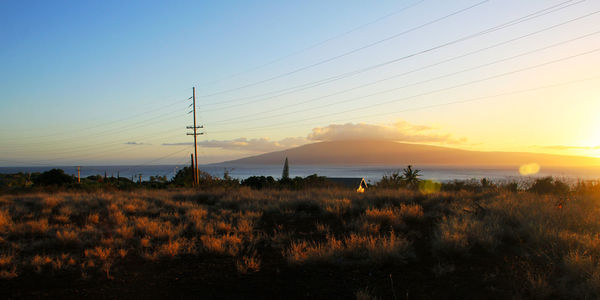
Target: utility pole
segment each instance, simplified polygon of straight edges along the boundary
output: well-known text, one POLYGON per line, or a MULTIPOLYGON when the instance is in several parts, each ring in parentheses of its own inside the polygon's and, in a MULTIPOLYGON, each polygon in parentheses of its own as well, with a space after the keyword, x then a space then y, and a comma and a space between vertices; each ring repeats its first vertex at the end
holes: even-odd
POLYGON ((189 129, 193 129, 193 133, 187 133, 187 135, 193 135, 194 137, 194 153, 195 157, 194 174, 195 179, 194 185, 197 186, 199 185, 198 163, 197 150, 197 135, 201 135, 204 133, 198 133, 196 129, 203 128, 203 126, 197 126, 196 123, 196 115, 195 94, 195 87, 193 87, 193 94, 192 98, 193 100, 193 104, 192 102, 193 110, 190 112, 193 112, 193 122, 194 122, 193 126, 188 126, 185 128, 189 129))
POLYGON ((78 185, 80 182, 80 168, 82 167, 78 166, 77 167, 77 171, 78 181, 78 185))
POLYGON ((195 186, 196 182, 196 175, 194 161, 194 155, 192 154, 190 154, 191 162, 191 166, 190 166, 193 172, 193 186, 195 186))

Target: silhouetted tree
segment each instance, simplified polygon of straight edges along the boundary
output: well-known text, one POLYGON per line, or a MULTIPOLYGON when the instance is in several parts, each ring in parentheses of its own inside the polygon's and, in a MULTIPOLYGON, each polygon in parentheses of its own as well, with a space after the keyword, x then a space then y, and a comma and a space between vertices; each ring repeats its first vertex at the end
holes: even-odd
POLYGON ((403 169, 403 173, 402 177, 404 181, 407 185, 409 187, 414 188, 418 187, 419 180, 421 170, 415 169, 413 170, 411 165, 408 165, 407 168, 403 169))
POLYGON ((0 174, 0 188, 8 188, 21 187, 25 187, 32 184, 30 174, 27 174, 20 172, 16 174, 0 174))
POLYGON ((193 168, 192 168, 188 166, 181 169, 180 169, 172 179, 171 182, 176 185, 179 186, 191 187, 192 186, 194 181, 193 172, 193 168))
POLYGON ((255 189, 271 188, 275 187, 277 183, 273 177, 271 176, 266 177, 264 176, 252 176, 242 180, 241 184, 245 186, 248 186, 255 189))
POLYGON ((282 174, 282 179, 289 179, 289 169, 288 158, 286 157, 282 174))
POLYGON ((545 177, 543 178, 538 178, 534 183, 529 189, 529 191, 539 194, 565 194, 570 191, 570 187, 565 183, 559 180, 556 180, 552 177, 545 177))
POLYGON ((34 183, 37 185, 47 186, 51 185, 62 186, 73 182, 72 176, 65 174, 62 169, 52 169, 42 173, 35 179, 34 183))
POLYGON ((403 176, 397 171, 395 171, 388 175, 384 175, 379 182, 377 182, 376 186, 382 188, 399 188, 404 187, 406 186, 406 182, 404 180, 403 176))

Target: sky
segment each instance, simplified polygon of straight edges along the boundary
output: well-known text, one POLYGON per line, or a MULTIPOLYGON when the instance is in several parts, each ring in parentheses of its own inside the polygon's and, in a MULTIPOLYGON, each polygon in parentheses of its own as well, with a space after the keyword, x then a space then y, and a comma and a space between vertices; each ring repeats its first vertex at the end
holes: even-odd
POLYGON ((0 166, 22 166, 144 164, 187 164, 194 140, 185 127, 193 125, 190 97, 195 86, 198 124, 204 126, 198 140, 199 163, 212 163, 322 141, 346 139, 381 139, 486 151, 537 152, 600 157, 600 13, 600 1, 590 0, 476 0, 454 1, 413 0, 407 1, 4 1, 0 2, 0 166))

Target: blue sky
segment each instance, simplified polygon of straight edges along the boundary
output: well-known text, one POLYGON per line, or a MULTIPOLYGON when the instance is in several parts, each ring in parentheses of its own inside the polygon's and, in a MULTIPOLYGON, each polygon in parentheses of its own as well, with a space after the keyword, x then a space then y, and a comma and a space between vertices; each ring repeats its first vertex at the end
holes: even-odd
POLYGON ((362 126, 378 126, 401 141, 421 141, 479 150, 530 151, 600 156, 595 147, 600 144, 599 126, 594 113, 599 108, 598 81, 585 81, 570 85, 453 105, 442 104, 595 77, 600 55, 596 52, 526 71, 436 93, 431 92, 590 51, 599 45, 600 13, 494 48, 395 78, 390 77, 555 25, 600 10, 599 1, 488 1, 452 16, 381 43, 313 67, 307 67, 470 7, 482 1, 412 1, 217 1, 4 1, 0 3, 0 114, 1 165, 23 164, 36 157, 35 164, 50 164, 175 163, 189 158, 185 126, 190 124, 188 108, 192 85, 197 87, 199 119, 205 126, 201 161, 212 162, 312 142, 315 130, 356 130, 362 126), (525 22, 353 76, 298 91, 294 87, 357 70, 443 44, 555 5, 563 8, 525 22), (550 48, 492 64, 496 61, 545 47, 550 48), (291 88, 291 92, 275 97, 275 91, 291 88), (359 88, 378 79, 383 82, 359 88), (405 86, 393 92, 382 91, 405 86))

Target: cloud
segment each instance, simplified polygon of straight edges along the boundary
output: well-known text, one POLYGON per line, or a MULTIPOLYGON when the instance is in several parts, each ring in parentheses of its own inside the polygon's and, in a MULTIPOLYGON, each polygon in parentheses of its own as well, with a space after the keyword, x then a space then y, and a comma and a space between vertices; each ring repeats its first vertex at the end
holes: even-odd
MULTIPOLYGON (((334 124, 324 127, 318 128, 314 128, 310 134, 305 138, 301 137, 295 137, 274 141, 267 138, 257 138, 253 139, 243 138, 239 138, 231 140, 211 140, 198 142, 199 147, 210 148, 257 153, 260 153, 283 150, 303 145, 304 144, 317 141, 352 140, 360 139, 381 140, 388 140, 405 142, 457 144, 466 142, 466 138, 457 139, 448 134, 435 133, 439 130, 431 126, 411 124, 405 121, 399 121, 390 125, 375 125, 360 123, 334 124)), ((180 143, 164 143, 161 145, 170 146, 193 146, 192 142, 184 142, 180 143)))
POLYGON ((130 145, 151 145, 151 144, 140 142, 130 141, 123 144, 130 145))
MULTIPOLYGON (((272 141, 267 138, 259 138, 253 139, 241 138, 230 140, 211 140, 198 142, 199 147, 212 148, 218 148, 226 150, 230 150, 254 152, 260 153, 261 152, 267 152, 281 150, 299 146, 307 143, 306 139, 301 137, 297 137, 295 138, 287 138, 277 141, 272 141)), ((170 146, 193 145, 193 143, 165 143, 162 145, 170 146)))
POLYGON ((579 146, 559 145, 550 145, 548 146, 535 146, 535 147, 544 149, 553 150, 598 150, 600 149, 600 145, 598 146, 579 146))
POLYGON ((191 146, 194 144, 191 142, 182 142, 180 143, 164 143, 161 145, 166 146, 191 146))
POLYGON ((361 123, 332 124, 326 127, 314 128, 308 136, 308 140, 317 141, 354 140, 366 139, 373 140, 387 140, 403 142, 428 143, 434 143, 457 144, 466 142, 465 138, 456 139, 449 134, 436 133, 437 129, 431 126, 411 124, 405 121, 399 121, 390 125, 377 125, 361 123))

